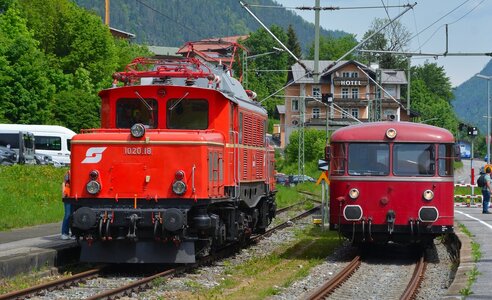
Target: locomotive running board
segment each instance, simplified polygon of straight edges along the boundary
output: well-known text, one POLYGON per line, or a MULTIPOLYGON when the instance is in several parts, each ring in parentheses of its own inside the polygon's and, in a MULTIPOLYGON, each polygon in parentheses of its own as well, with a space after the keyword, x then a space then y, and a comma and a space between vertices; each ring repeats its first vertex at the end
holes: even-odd
POLYGON ((153 241, 143 241, 133 242, 124 240, 118 241, 118 240, 109 242, 95 241, 89 246, 86 241, 80 241, 81 251, 80 260, 86 262, 126 263, 195 263, 195 251, 194 242, 188 241, 182 242, 178 247, 171 243, 165 243, 153 241))

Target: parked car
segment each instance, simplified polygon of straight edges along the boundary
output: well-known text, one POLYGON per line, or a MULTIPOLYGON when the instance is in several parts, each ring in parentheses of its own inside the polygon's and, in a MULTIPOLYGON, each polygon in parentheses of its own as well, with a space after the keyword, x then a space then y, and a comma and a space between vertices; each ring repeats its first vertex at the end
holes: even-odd
POLYGON ((15 151, 7 147, 1 146, 0 147, 0 165, 12 165, 16 163, 17 161, 17 155, 15 151))
POLYGON ((317 181, 313 178, 309 176, 305 175, 292 175, 290 176, 289 177, 290 181, 289 179, 290 184, 297 184, 301 182, 315 182, 317 181))
POLYGON ((280 173, 276 173, 278 174, 275 174, 276 183, 280 185, 283 185, 288 186, 289 184, 288 176, 286 174, 280 173))

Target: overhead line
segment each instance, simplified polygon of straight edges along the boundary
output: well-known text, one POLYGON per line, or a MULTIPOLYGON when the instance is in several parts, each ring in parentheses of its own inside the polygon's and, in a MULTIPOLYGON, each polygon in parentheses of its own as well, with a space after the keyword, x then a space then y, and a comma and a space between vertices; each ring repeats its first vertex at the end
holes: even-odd
POLYGON ((183 24, 180 23, 171 17, 154 8, 140 0, 136 0, 136 2, 137 2, 151 10, 157 13, 173 22, 178 25, 192 32, 197 35, 198 39, 200 36, 200 34, 192 29, 183 24))

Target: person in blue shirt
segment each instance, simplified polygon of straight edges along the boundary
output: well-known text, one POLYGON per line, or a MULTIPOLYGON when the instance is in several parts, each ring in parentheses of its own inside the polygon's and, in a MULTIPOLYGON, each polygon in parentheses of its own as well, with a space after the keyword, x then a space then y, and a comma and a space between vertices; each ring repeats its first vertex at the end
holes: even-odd
POLYGON ((490 214, 489 210, 489 206, 491 194, 491 178, 490 173, 491 175, 491 168, 486 166, 485 171, 485 184, 483 188, 482 186, 483 205, 483 209, 482 213, 485 214, 490 214))

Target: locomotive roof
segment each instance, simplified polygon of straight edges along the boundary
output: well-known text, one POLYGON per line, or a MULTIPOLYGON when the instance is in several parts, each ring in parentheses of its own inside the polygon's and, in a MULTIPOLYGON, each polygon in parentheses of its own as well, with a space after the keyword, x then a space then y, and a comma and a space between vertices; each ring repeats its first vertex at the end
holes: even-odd
POLYGON ((454 143, 454 136, 448 130, 438 127, 425 124, 408 122, 394 122, 389 121, 385 122, 376 122, 366 123, 349 126, 336 130, 331 137, 331 142, 354 141, 381 141, 385 139, 386 131, 391 128, 395 129, 397 133, 396 138, 392 141, 401 142, 429 142, 450 143, 454 143))
MULTIPOLYGON (((120 72, 122 78, 126 77, 135 79, 139 77, 139 81, 133 81, 132 84, 149 85, 174 86, 185 86, 191 88, 202 88, 209 89, 209 80, 205 75, 212 73, 221 79, 217 91, 223 94, 226 98, 242 107, 249 109, 261 114, 266 114, 266 110, 257 102, 250 99, 242 85, 239 81, 230 75, 231 71, 222 65, 214 65, 206 62, 200 61, 199 65, 195 64, 191 64, 187 66, 187 71, 200 75, 195 78, 193 85, 187 86, 186 81, 189 73, 184 72, 181 77, 180 74, 165 77, 165 80, 159 76, 159 69, 148 72, 140 72, 136 71, 120 72)), ((176 65, 176 61, 179 64, 186 64, 186 58, 175 58, 177 59, 159 60, 155 67, 158 68, 159 64, 164 65, 167 63, 176 65)), ((142 60, 143 63, 152 62, 152 60, 142 60)), ((113 88, 101 92, 105 93, 113 88)), ((167 72, 172 73, 173 71, 167 72)))

